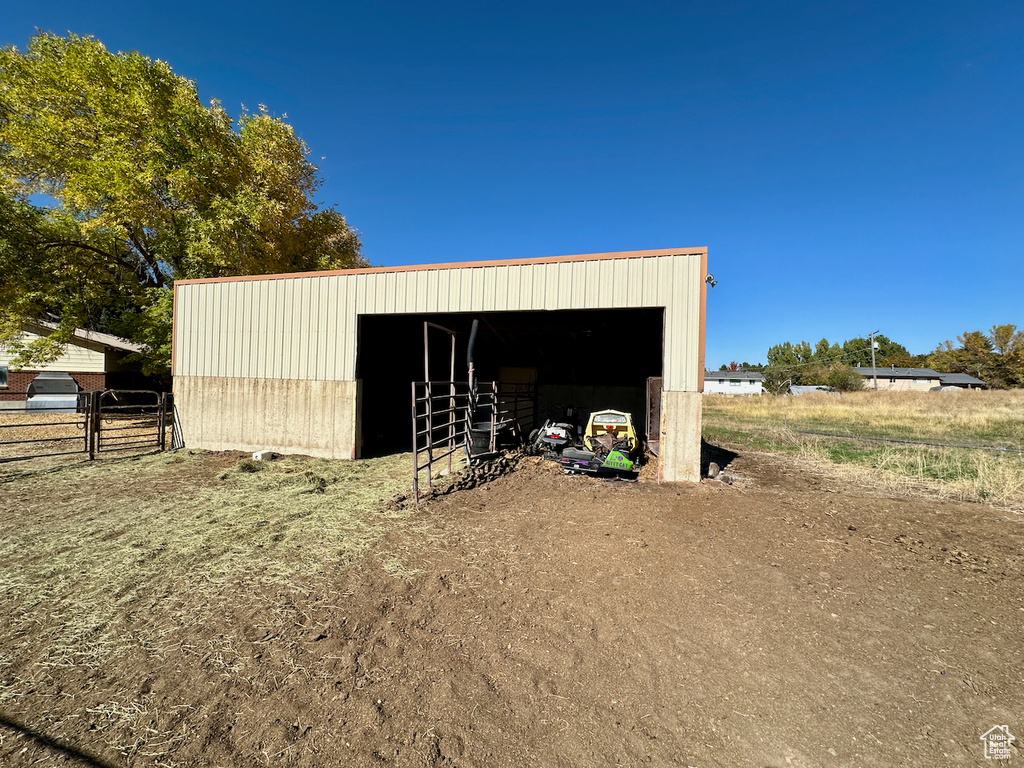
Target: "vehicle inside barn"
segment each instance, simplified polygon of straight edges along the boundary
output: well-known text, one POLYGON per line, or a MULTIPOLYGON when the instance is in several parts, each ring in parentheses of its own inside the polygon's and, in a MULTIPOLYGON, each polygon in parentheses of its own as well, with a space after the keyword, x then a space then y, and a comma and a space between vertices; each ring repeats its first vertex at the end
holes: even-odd
MULTIPOLYGON (((362 456, 371 456, 412 449, 411 383, 425 381, 425 353, 424 322, 447 329, 455 333, 454 380, 461 383, 468 380, 467 353, 474 319, 479 323, 473 350, 475 377, 478 382, 496 382, 508 391, 518 391, 532 398, 532 408, 521 411, 530 422, 519 425, 527 434, 546 420, 585 423, 592 410, 613 409, 632 413, 639 431, 646 425, 647 380, 662 375, 663 360, 664 308, 655 308, 370 315, 360 315, 356 374, 361 383, 360 403, 362 456)), ((428 338, 430 380, 449 382, 453 364, 450 337, 431 327, 428 338)))

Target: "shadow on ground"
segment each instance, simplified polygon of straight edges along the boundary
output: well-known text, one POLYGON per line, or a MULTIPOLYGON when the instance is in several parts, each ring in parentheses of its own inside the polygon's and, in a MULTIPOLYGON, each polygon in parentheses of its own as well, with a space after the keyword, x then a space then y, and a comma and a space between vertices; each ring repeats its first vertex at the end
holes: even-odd
POLYGON ((114 768, 114 766, 98 757, 69 744, 64 743, 43 733, 3 715, 0 715, 0 727, 7 728, 23 736, 40 747, 47 748, 53 756, 59 755, 71 760, 75 763, 93 768, 114 768))
POLYGON ((702 438, 701 443, 701 477, 705 478, 709 476, 709 467, 712 462, 718 465, 719 469, 723 470, 731 464, 735 459, 739 457, 738 453, 722 447, 711 444, 702 438))

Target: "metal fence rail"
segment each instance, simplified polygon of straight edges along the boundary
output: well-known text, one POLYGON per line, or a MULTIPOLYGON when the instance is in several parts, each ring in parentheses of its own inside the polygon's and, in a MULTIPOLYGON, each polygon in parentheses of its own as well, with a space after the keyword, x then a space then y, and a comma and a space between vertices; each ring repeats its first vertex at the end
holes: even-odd
POLYGON ((534 384, 501 382, 492 385, 495 399, 497 406, 498 426, 503 427, 507 425, 512 427, 518 439, 523 442, 536 421, 536 396, 534 384), (524 432, 523 424, 527 425, 524 432))
POLYGON ((34 393, 2 391, 0 402, 16 406, 0 408, 0 463, 83 454, 93 460, 97 453, 152 449, 167 450, 167 429, 173 425, 173 395, 147 390, 104 390, 68 395, 75 398, 75 405, 41 404, 28 399, 34 393))
POLYGON ((433 475, 433 466, 436 462, 447 459, 449 473, 453 466, 453 455, 464 448, 468 439, 470 404, 469 384, 446 381, 434 382, 412 382, 413 448, 413 493, 415 501, 419 502, 419 475, 422 470, 427 469, 427 486, 432 489, 433 475), (426 454, 426 461, 421 464, 421 457, 426 454))
POLYGON ((98 452, 108 452, 147 448, 166 449, 167 404, 169 394, 146 390, 107 390, 93 394, 95 400, 93 408, 95 423, 92 433, 94 438, 90 453, 90 459, 98 452))
POLYGON ((495 382, 477 382, 474 392, 466 382, 427 381, 412 383, 413 495, 418 504, 420 493, 419 474, 426 469, 428 490, 433 487, 434 464, 446 460, 448 471, 452 472, 454 456, 464 450, 468 459, 483 453, 495 453, 498 435, 507 432, 513 441, 523 442, 524 436, 521 426, 524 422, 532 425, 536 408, 535 392, 531 384, 502 384, 495 382), (486 450, 479 450, 473 436, 486 433, 486 450))
POLYGON ((89 452, 92 398, 89 392, 78 393, 75 405, 48 405, 44 407, 30 407, 28 399, 31 392, 14 392, 3 390, 4 402, 25 398, 23 407, 0 409, 0 463, 50 456, 65 456, 89 452), (70 433, 56 436, 52 434, 60 426, 70 433), (19 432, 34 435, 18 439, 19 432), (69 415, 74 418, 57 419, 57 415, 69 415), (46 450, 49 446, 60 450, 46 450), (74 430, 82 434, 70 434, 74 430))

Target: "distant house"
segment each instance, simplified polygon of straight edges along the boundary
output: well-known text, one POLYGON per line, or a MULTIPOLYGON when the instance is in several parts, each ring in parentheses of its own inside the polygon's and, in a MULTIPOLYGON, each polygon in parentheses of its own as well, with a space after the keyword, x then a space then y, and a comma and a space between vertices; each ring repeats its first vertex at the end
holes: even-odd
POLYGON ((881 390, 904 391, 927 391, 941 386, 941 374, 931 369, 925 368, 906 368, 891 366, 874 369, 870 367, 855 367, 854 371, 864 378, 866 388, 874 389, 874 376, 877 374, 877 388, 881 390))
POLYGON ((761 395, 763 391, 763 376, 760 372, 737 371, 705 371, 703 392, 707 395, 711 393, 733 395, 761 395))
POLYGON ((987 386, 984 381, 964 373, 940 373, 941 389, 982 389, 987 386))
MULTIPOLYGON (((128 354, 141 351, 142 347, 115 336, 77 328, 62 355, 53 362, 29 368, 16 369, 11 366, 12 354, 4 347, 0 345, 0 402, 24 402, 33 382, 40 373, 53 374, 65 374, 71 378, 80 391, 92 391, 134 384, 136 375, 130 367, 124 364, 124 359, 128 354)), ((21 342, 28 342, 50 334, 58 327, 54 324, 41 321, 25 326, 21 342)))

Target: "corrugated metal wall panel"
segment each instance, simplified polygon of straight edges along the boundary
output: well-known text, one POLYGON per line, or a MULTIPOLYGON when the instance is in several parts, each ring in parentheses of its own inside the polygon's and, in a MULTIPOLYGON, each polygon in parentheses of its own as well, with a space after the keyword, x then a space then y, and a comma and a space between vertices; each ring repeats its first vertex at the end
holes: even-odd
POLYGON ((535 282, 541 286, 541 291, 539 295, 542 297, 541 309, 551 309, 557 305, 558 277, 558 269, 546 270, 537 265, 530 268, 535 272, 535 282))
MULTIPOLYGON (((190 289, 183 288, 182 292, 189 289, 192 294, 191 329, 197 329, 192 335, 185 336, 189 339, 191 351, 191 368, 187 369, 194 371, 196 375, 202 375, 203 368, 202 329, 206 319, 205 314, 207 307, 203 300, 203 290, 204 286, 198 285, 190 289)), ((186 327, 186 333, 190 330, 186 327)))
POLYGON ((216 307, 213 294, 210 289, 211 285, 203 285, 199 297, 201 317, 201 321, 208 332, 200 337, 201 344, 199 353, 200 375, 211 375, 210 371, 216 361, 214 355, 212 346, 214 341, 217 327, 214 317, 214 311, 216 307))
POLYGON ((264 372, 272 369, 273 330, 277 320, 276 315, 269 310, 273 295, 277 290, 274 286, 268 285, 271 281, 254 282, 253 304, 251 308, 254 324, 260 333, 259 337, 253 339, 253 356, 259 371, 264 372))
POLYGON ((495 296, 494 307, 496 311, 505 311, 508 307, 508 270, 494 270, 495 296))
POLYGON ((374 283, 375 288, 374 297, 374 306, 381 312, 386 312, 387 300, 386 296, 387 292, 387 282, 388 274, 377 274, 374 283))
POLYGON ((291 329, 291 361, 290 370, 298 372, 296 378, 307 379, 314 378, 310 374, 310 364, 312 360, 312 353, 308 346, 313 336, 313 320, 316 314, 311 305, 311 298, 310 291, 313 279, 296 281, 296 301, 294 309, 294 319, 291 329))
POLYGON ((294 298, 294 281, 289 280, 284 282, 275 292, 281 294, 278 300, 281 310, 276 313, 275 323, 273 355, 271 359, 275 379, 290 378, 285 372, 288 366, 289 349, 288 344, 288 331, 292 318, 294 298))
POLYGON ((627 296, 628 284, 630 276, 635 271, 635 267, 631 268, 628 264, 620 260, 612 261, 611 262, 613 276, 612 281, 612 305, 616 307, 623 307, 627 305, 627 296))
MULTIPOLYGON (((237 298, 239 283, 231 283, 231 290, 221 292, 219 297, 221 305, 220 310, 221 325, 220 332, 220 354, 230 370, 238 370, 239 357, 236 346, 232 343, 236 337, 240 336, 241 324, 232 318, 232 309, 238 306, 237 298)), ((239 312, 238 319, 243 315, 239 312)))
POLYGON ((579 309, 588 308, 665 307, 665 390, 696 391, 701 260, 700 254, 585 261, 483 266, 454 269, 344 275, 312 275, 294 278, 180 285, 177 290, 175 375, 352 381, 355 377, 358 314, 579 309))
POLYGON ((318 297, 320 277, 306 281, 306 298, 308 309, 308 335, 304 341, 303 347, 308 358, 305 362, 306 379, 313 380, 319 380, 323 378, 318 374, 320 339, 321 335, 320 324, 320 309, 318 297))
POLYGON ((335 369, 337 357, 336 348, 341 341, 341 337, 337 335, 338 313, 338 288, 340 281, 331 280, 327 278, 321 278, 324 309, 324 327, 322 342, 324 361, 321 377, 325 380, 331 380, 336 378, 335 369))
POLYGON ((288 284, 295 281, 282 281, 281 287, 272 290, 271 294, 280 294, 275 299, 272 295, 268 310, 273 316, 273 328, 271 338, 272 344, 269 350, 269 369, 272 373, 271 378, 277 379, 284 378, 284 357, 288 354, 284 342, 285 329, 290 321, 292 308, 291 301, 292 292, 288 284), (275 305, 280 307, 279 311, 273 313, 272 309, 275 305))

